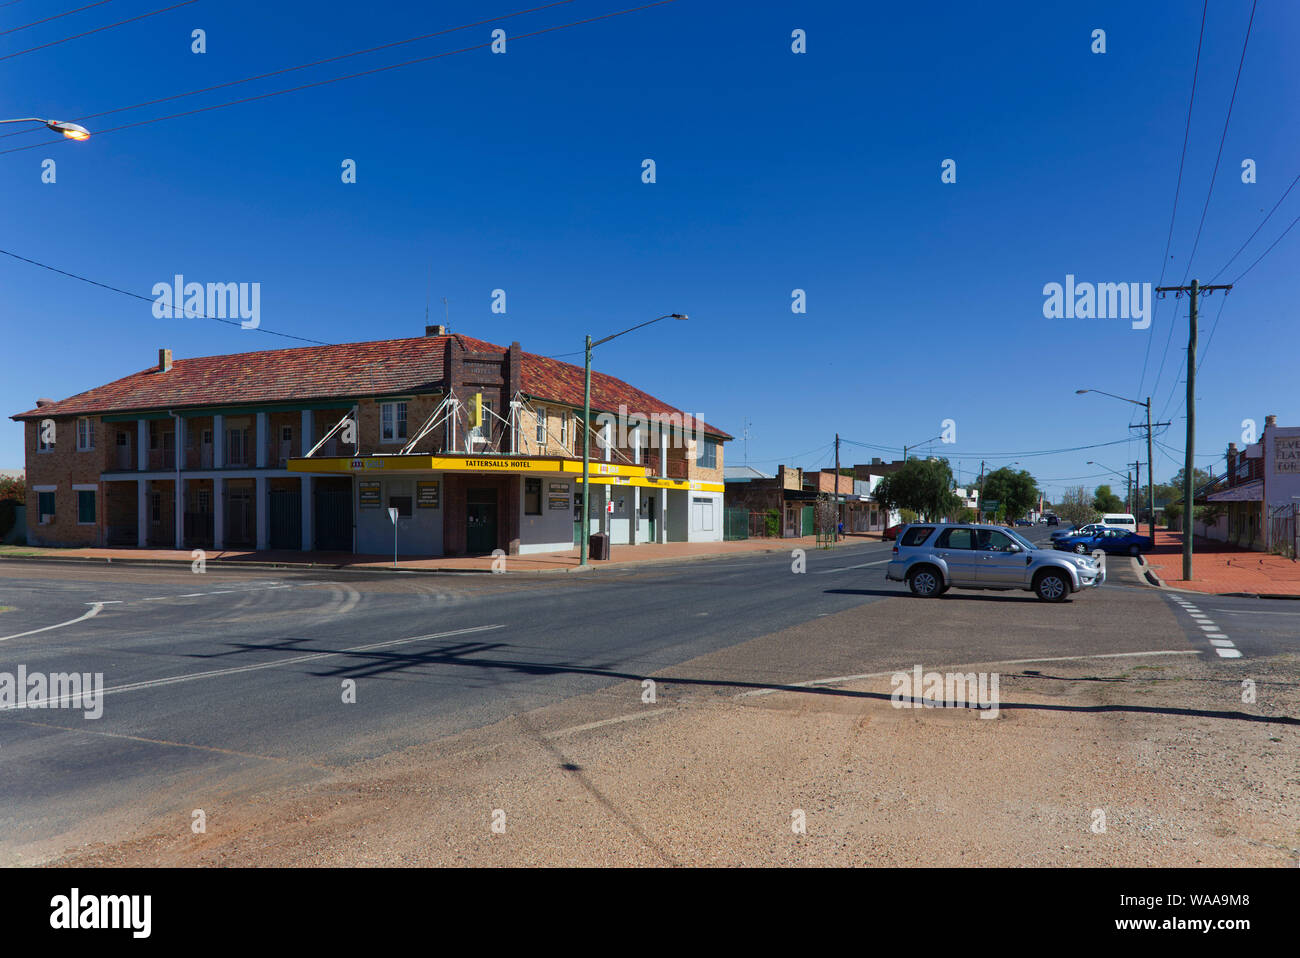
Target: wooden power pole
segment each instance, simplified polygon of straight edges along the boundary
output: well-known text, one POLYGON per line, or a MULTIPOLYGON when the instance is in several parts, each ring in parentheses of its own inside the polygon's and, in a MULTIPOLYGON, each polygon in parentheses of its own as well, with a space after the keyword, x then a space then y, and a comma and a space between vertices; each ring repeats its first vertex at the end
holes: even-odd
POLYGON ((1197 280, 1193 280, 1190 286, 1157 287, 1156 291, 1162 293, 1173 292, 1177 295, 1188 291, 1190 295, 1189 330, 1186 365, 1187 369, 1186 417, 1187 421, 1183 495, 1183 514, 1184 532, 1182 556, 1182 572, 1184 581, 1190 581, 1193 576, 1194 478, 1195 389, 1198 325, 1198 300, 1200 293, 1208 294, 1217 290, 1227 291, 1232 289, 1231 284, 1201 286, 1197 280))

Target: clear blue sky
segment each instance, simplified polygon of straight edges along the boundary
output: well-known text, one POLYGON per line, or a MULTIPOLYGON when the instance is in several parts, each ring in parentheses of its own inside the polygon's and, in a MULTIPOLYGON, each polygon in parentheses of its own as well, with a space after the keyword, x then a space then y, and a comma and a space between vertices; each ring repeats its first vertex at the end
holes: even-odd
MULTIPOLYGON (((749 463, 828 466, 832 436, 893 449, 940 435, 942 419, 956 420, 958 443, 935 447, 972 479, 983 455, 993 467, 1018 458, 1054 495, 1079 476, 1090 488, 1107 477, 1088 458, 1122 471, 1144 443, 1033 457, 1008 454, 1109 442, 1129 436, 1130 408, 1076 387, 1146 396, 1175 424, 1160 441, 1183 450, 1179 345, 1185 346, 1186 300, 1161 303, 1147 332, 1120 320, 1044 319, 1042 286, 1073 273, 1083 282, 1156 282, 1166 245, 1201 17, 1201 3, 722 3, 687 0, 525 39, 516 35, 622 9, 633 0, 577 0, 501 23, 511 39, 505 56, 478 49, 342 82, 114 132, 108 128, 487 42, 491 25, 143 109, 84 120, 98 136, 1 154, 0 248, 143 295, 178 272, 197 282, 260 282, 262 328, 330 342, 420 335, 430 269, 435 322, 447 296, 452 330, 550 355, 672 310, 691 314, 600 347, 598 366, 739 435, 750 422, 749 463), (491 313, 492 289, 507 290, 507 315, 491 313), (807 30, 807 54, 790 52, 792 29, 807 30), (807 314, 790 312, 792 289, 807 290, 807 314), (943 159, 957 160, 957 184, 940 183, 943 159), (343 159, 357 160, 358 183, 340 182, 343 159), (642 159, 657 161, 657 183, 641 183, 642 159), (57 183, 41 183, 43 159, 57 161, 57 183), (1095 28, 1106 30, 1107 53, 1090 52, 1095 28), (1173 322, 1173 349, 1152 389, 1173 322)), ((419 3, 200 2, 60 45, 1 59, 1 116, 77 118, 523 9, 530 1, 419 3), (190 53, 192 29, 206 29, 207 53, 190 53)), ((61 398, 151 365, 162 345, 182 357, 291 345, 293 341, 204 320, 154 319, 149 305, 0 256, 4 415, 30 408, 38 396, 61 398)), ((1246 239, 1300 170, 1296 149, 1300 3, 1260 0, 1193 275, 1205 283, 1246 239), (1241 183, 1241 159, 1257 161, 1258 183, 1241 183)), ((1297 227, 1231 294, 1200 373, 1197 443, 1208 465, 1249 419, 1300 423, 1295 380, 1297 227)), ((1207 192, 1252 2, 1211 0, 1166 284, 1182 280, 1207 192)), ((169 5, 166 0, 114 0, 94 9, 0 36, 0 57, 169 5)), ((1298 187, 1221 279, 1234 279, 1300 212, 1298 187)), ((0 32, 80 6, 73 0, 24 0, 0 5, 0 32)), ((0 427, 0 467, 22 465, 21 428, 5 419, 0 427)), ((0 151, 51 140, 36 129, 0 140, 0 151)), ((890 452, 846 444, 846 464, 890 452)), ((1182 461, 1158 452, 1156 478, 1166 480, 1182 461)), ((1203 303, 1202 345, 1222 300, 1203 303)), ((744 462, 745 442, 728 448, 728 463, 744 462)))

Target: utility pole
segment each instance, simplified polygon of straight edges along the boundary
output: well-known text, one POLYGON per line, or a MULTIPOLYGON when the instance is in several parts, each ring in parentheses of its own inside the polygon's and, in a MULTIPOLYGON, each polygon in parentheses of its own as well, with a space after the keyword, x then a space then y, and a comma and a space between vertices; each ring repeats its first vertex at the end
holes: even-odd
POLYGON ((840 481, 840 460, 839 455, 840 439, 837 432, 835 438, 835 525, 833 529, 833 541, 837 542, 839 537, 840 505, 839 489, 840 481))
POLYGON ((1183 581, 1190 581, 1193 576, 1194 481, 1195 389, 1198 325, 1198 298, 1200 293, 1209 294, 1215 290, 1230 291, 1232 284, 1201 286, 1195 278, 1189 287, 1157 287, 1157 292, 1179 294, 1184 291, 1190 292, 1189 329, 1187 364, 1186 397, 1187 414, 1183 514, 1184 529, 1182 559, 1183 581))

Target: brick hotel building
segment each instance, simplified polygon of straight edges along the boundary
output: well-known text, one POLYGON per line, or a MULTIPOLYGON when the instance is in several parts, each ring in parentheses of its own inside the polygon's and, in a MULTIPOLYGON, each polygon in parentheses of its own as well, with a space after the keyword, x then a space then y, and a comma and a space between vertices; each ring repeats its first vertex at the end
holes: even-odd
MULTIPOLYGON (((28 542, 35 545, 328 551, 391 554, 395 530, 388 510, 396 508, 398 547, 403 555, 515 554, 569 549, 581 533, 583 367, 429 327, 423 337, 179 359, 160 349, 158 365, 61 401, 38 400, 35 408, 10 417, 25 424, 28 542)), ((585 528, 610 534, 612 544, 722 540, 723 444, 733 437, 614 377, 592 371, 591 511, 585 528), (620 409, 656 420, 620 430, 595 418, 601 413, 619 415, 620 409)))

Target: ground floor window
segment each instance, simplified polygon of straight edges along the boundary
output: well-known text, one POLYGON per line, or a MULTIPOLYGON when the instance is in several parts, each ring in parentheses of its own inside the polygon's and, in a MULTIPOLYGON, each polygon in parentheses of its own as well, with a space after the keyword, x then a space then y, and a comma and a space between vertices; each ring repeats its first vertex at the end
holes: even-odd
POLYGON ((77 490, 78 502, 78 524, 94 524, 96 520, 96 492, 89 490, 77 490))
POLYGON ((542 481, 538 478, 525 478, 524 509, 526 515, 540 515, 542 511, 542 481))
POLYGON ((55 493, 51 491, 38 493, 38 512, 41 517, 47 516, 52 517, 55 515, 55 493))

